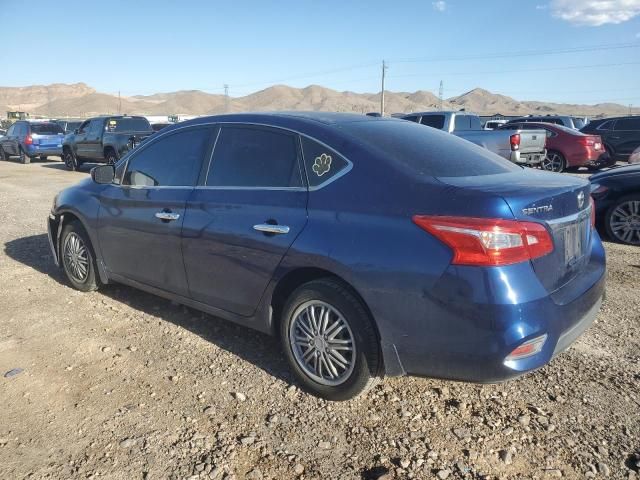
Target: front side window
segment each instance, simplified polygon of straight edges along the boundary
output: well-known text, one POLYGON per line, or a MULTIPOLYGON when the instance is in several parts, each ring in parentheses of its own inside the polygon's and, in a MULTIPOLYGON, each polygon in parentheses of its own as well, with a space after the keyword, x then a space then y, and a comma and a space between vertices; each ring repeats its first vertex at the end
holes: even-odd
POLYGON ((597 129, 600 130, 609 130, 613 129, 613 124, 614 126, 615 121, 609 120, 610 121, 606 121, 597 126, 597 129))
POLYGON ((95 119, 91 121, 89 125, 88 132, 90 135, 94 135, 99 136, 101 132, 103 125, 103 120, 101 119, 95 119))
POLYGON ((344 170, 349 164, 345 159, 327 147, 315 141, 302 136, 302 145, 305 168, 309 186, 316 187, 330 180, 344 170))
POLYGON ((419 122, 418 121, 420 117, 413 115, 415 116, 411 116, 403 117, 404 120, 415 122, 419 122))
POLYGON ((288 132, 257 127, 223 126, 218 138, 206 182, 206 186, 225 187, 285 188, 302 186, 298 156, 297 140, 296 135, 288 132))
POLYGON ((78 133, 82 134, 86 134, 88 129, 89 124, 90 122, 88 121, 86 121, 82 123, 79 128, 79 132, 78 133))
POLYGON ((122 184, 126 185, 142 187, 171 186, 195 186, 204 156, 209 149, 212 133, 211 128, 190 128, 162 138, 132 155, 128 162, 122 184))

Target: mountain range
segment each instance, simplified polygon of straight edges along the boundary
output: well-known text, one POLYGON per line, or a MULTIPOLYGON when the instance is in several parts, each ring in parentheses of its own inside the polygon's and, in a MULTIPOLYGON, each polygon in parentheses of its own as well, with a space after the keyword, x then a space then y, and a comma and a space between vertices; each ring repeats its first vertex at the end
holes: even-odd
MULTIPOLYGON (((316 110, 366 113, 380 110, 380 93, 357 93, 349 91, 338 91, 316 85, 300 88, 283 85, 276 85, 242 97, 226 97, 220 94, 212 94, 197 90, 187 90, 149 95, 140 95, 123 97, 99 92, 84 83, 24 86, 26 87, 0 87, 0 112, 11 110, 26 111, 33 115, 48 117, 80 117, 117 113, 155 115, 181 114, 188 115, 202 115, 228 112, 279 110, 316 110)), ((532 101, 520 101, 510 97, 490 92, 481 88, 476 88, 467 93, 442 100, 442 108, 448 110, 466 110, 480 115, 565 114, 596 117, 628 114, 629 107, 611 102, 589 105, 532 101)), ((393 113, 432 110, 439 108, 440 100, 430 91, 420 90, 412 93, 385 91, 385 113, 393 113)), ((640 109, 635 109, 633 113, 640 113, 640 109)))

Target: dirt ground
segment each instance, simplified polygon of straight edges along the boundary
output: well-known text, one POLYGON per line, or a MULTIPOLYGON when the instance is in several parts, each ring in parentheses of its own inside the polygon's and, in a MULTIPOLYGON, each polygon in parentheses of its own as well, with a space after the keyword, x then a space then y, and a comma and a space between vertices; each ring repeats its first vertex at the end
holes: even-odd
POLYGON ((57 191, 87 176, 87 172, 69 172, 57 161, 24 165, 0 162, 0 374, 0 479, 36 478, 185 479, 287 479, 520 478, 640 478, 640 249, 606 242, 608 258, 607 298, 596 322, 572 348, 541 370, 505 384, 483 386, 414 378, 386 379, 367 395, 353 402, 329 403, 304 394, 294 384, 276 340, 128 287, 113 285, 88 295, 72 290, 52 262, 44 222, 57 191))

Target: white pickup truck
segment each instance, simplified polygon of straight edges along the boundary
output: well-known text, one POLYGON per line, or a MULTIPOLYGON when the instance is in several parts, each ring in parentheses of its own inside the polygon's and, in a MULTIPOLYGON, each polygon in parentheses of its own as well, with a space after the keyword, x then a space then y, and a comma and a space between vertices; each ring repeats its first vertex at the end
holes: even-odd
POLYGON ((478 116, 464 111, 437 111, 413 113, 402 116, 401 118, 445 131, 483 147, 517 164, 536 166, 542 162, 546 155, 545 143, 547 133, 543 130, 530 129, 524 130, 484 130, 478 116))

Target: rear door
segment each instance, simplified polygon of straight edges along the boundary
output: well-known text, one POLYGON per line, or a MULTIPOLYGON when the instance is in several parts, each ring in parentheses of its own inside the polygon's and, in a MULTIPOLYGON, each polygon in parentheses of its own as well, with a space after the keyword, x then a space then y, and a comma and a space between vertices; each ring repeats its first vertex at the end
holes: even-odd
POLYGON ((618 119, 615 124, 613 132, 608 137, 616 153, 620 155, 630 155, 634 149, 640 146, 640 116, 638 117, 630 117, 618 119))
POLYGON ((2 144, 1 145, 4 152, 8 155, 16 155, 15 148, 15 137, 14 139, 16 128, 17 128, 15 124, 10 126, 10 127, 6 134, 2 140, 2 144))
POLYGON ((290 246, 307 222, 307 191, 302 178, 298 135, 285 130, 249 125, 229 125, 221 126, 209 167, 202 184, 196 188, 187 203, 186 219, 183 228, 183 253, 191 297, 206 304, 248 317, 254 313, 261 298, 278 265, 290 246))
POLYGON ((181 231, 185 216, 186 202, 196 183, 204 159, 209 157, 214 137, 212 128, 195 126, 179 130, 159 138, 131 155, 125 166, 119 165, 118 170, 123 170, 120 182, 109 186, 101 193, 98 234, 100 247, 105 264, 110 273, 173 293, 187 297, 188 290, 181 248, 181 231))

